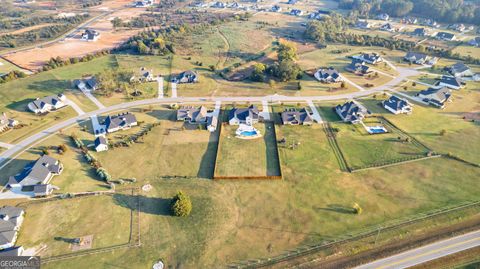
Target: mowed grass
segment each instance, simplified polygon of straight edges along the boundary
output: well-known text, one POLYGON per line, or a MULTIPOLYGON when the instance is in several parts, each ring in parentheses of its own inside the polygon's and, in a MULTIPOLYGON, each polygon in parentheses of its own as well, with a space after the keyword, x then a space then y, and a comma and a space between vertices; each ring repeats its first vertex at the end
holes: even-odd
MULTIPOLYGON (((337 128, 336 139, 348 163, 352 167, 361 167, 381 163, 387 163, 394 160, 423 155, 426 153, 425 149, 420 148, 409 142, 405 142, 406 137, 408 136, 394 133, 389 129, 389 133, 373 135, 368 134, 361 125, 354 125, 347 123, 336 122, 331 124, 333 128, 337 128), (403 140, 398 140, 399 136, 403 140)), ((370 126, 378 126, 374 123, 366 124, 370 126)))
POLYGON ((26 127, 8 132, 0 135, 0 140, 6 142, 15 142, 31 134, 44 129, 58 121, 65 120, 78 114, 71 107, 67 107, 44 116, 37 116, 27 110, 27 104, 35 99, 55 94, 64 93, 85 111, 91 111, 97 109, 95 105, 87 98, 73 89, 72 80, 79 78, 85 75, 95 74, 107 68, 115 66, 111 56, 106 56, 87 62, 68 66, 37 74, 0 85, 0 111, 5 112, 11 117, 26 125, 26 127))
POLYGON ((264 139, 266 127, 263 123, 260 123, 253 125, 263 136, 255 139, 243 139, 237 138, 235 133, 238 127, 239 126, 223 125, 220 138, 216 167, 215 176, 266 176, 268 172, 267 169, 267 148, 264 139))
MULTIPOLYGON (((469 121, 463 119, 466 112, 476 112, 480 111, 480 92, 473 90, 473 91, 461 89, 463 90, 453 92, 453 102, 447 104, 444 110, 415 104, 412 115, 394 115, 387 111, 377 108, 377 112, 381 113, 401 129, 413 136, 431 148, 433 151, 444 154, 450 153, 471 162, 480 163, 480 141, 477 139, 480 134, 480 129, 478 123, 469 121), (445 130, 445 134, 441 135, 442 130, 445 130)), ((365 101, 365 105, 370 109, 373 107, 371 103, 365 101)))
MULTIPOLYGON (((59 175, 54 177, 49 183, 60 188, 59 190, 55 190, 54 193, 70 193, 90 191, 108 190, 109 186, 102 181, 95 175, 95 171, 87 162, 79 150, 75 148, 69 136, 73 132, 80 137, 84 136, 88 137, 91 135, 82 131, 79 125, 64 131, 64 134, 56 134, 35 146, 27 150, 6 166, 0 170, 0 182, 2 186, 5 185, 9 177, 20 173, 27 164, 38 159, 42 154, 42 149, 47 149, 50 156, 58 160, 63 164, 64 168, 63 172, 59 175), (67 151, 60 155, 55 148, 63 144, 67 145, 67 151), (53 146, 54 149, 48 149, 53 146)), ((89 140, 84 140, 86 146, 93 142, 93 134, 89 140)))
MULTIPOLYGON (((115 179, 120 178, 136 178, 142 182, 164 176, 178 176, 211 178, 213 172, 214 152, 212 148, 215 143, 215 137, 205 130, 190 129, 184 130, 183 127, 184 123, 174 121, 175 115, 175 111, 167 110, 155 110, 145 114, 139 113, 135 113, 138 120, 147 123, 160 121, 160 125, 153 128, 141 141, 126 148, 113 148, 105 152, 93 153, 115 179)), ((142 127, 135 127, 127 131, 121 131, 109 135, 108 137, 111 141, 115 141, 117 136, 132 134, 140 131, 142 127)))
POLYGON ((0 59, 0 75, 3 74, 9 73, 11 71, 17 70, 21 71, 21 69, 14 65, 2 59, 0 59))
MULTIPOLYGON (((277 139, 285 138, 287 142, 296 141, 300 145, 295 149, 280 147, 279 152, 284 180, 266 181, 209 181, 194 179, 176 179, 148 178, 148 182, 154 186, 152 191, 140 194, 141 204, 141 223, 142 247, 102 254, 82 257, 47 264, 46 268, 83 268, 88 265, 98 268, 129 263, 129 268, 142 268, 162 259, 167 266, 190 268, 204 268, 221 267, 237 261, 274 256, 301 245, 310 244, 348 234, 401 217, 407 217, 440 207, 477 199, 480 192, 477 188, 473 188, 480 173, 479 169, 459 162, 441 158, 350 174, 339 171, 337 162, 320 125, 308 126, 276 126, 277 139), (169 215, 168 206, 171 198, 177 190, 182 190, 192 197, 193 205, 192 215, 186 218, 174 218, 169 215), (363 209, 362 215, 350 214, 353 203, 359 203, 363 209)), ((158 159, 158 152, 166 150, 155 146, 166 141, 152 131, 145 139, 146 145, 140 150, 135 149, 142 143, 123 149, 116 149, 106 153, 111 154, 103 163, 112 157, 114 167, 109 168, 109 172, 138 169, 130 175, 138 178, 139 184, 145 184, 139 175, 148 174, 136 167, 133 159, 143 162, 142 170, 155 174, 168 169, 158 159)), ((195 173, 198 158, 187 154, 185 162, 168 164, 176 166, 178 175, 182 169, 195 173)), ((174 150, 195 152, 195 145, 186 143, 174 150)), ((129 196, 118 196, 125 204, 131 204, 129 196)), ((167 150, 167 157, 174 152, 167 150)), ((177 139, 186 140, 183 135, 177 139)), ((142 121, 147 117, 139 116, 142 121)))
POLYGON ((130 221, 130 208, 119 205, 122 201, 111 196, 95 196, 93 197, 86 197, 27 204, 25 208, 26 216, 17 243, 25 248, 35 248, 39 249, 43 246, 46 248, 38 254, 45 257, 60 255, 72 252, 70 243, 67 241, 84 236, 93 235, 93 243, 92 248, 99 248, 128 243, 129 239, 130 221))

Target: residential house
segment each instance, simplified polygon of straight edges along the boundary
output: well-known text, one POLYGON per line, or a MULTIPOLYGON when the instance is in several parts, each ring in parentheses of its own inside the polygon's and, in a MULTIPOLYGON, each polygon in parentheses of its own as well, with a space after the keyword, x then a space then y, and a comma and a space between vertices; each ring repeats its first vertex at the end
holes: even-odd
POLYGON ((5 249, 0 251, 0 257, 2 256, 4 257, 9 256, 7 257, 18 256, 23 256, 23 254, 24 250, 22 246, 18 247, 13 247, 5 249))
POLYGON ((94 143, 94 147, 97 153, 98 152, 107 151, 109 147, 108 148, 108 143, 106 138, 103 136, 99 136, 95 139, 94 143))
POLYGON ((321 20, 323 15, 321 13, 317 12, 313 12, 308 15, 308 19, 312 19, 321 20))
POLYGON ((24 211, 22 208, 10 206, 3 206, 0 210, 0 250, 4 250, 6 249, 13 248, 15 244, 20 228, 23 222, 24 216, 24 211))
POLYGON ((125 130, 138 125, 137 119, 136 119, 135 115, 129 112, 125 112, 117 115, 110 116, 110 115, 106 118, 105 123, 106 129, 108 133, 112 133, 121 130, 125 130))
POLYGON ((449 101, 452 94, 450 89, 447 87, 444 87, 440 88, 429 88, 426 90, 420 91, 416 96, 423 100, 425 102, 429 103, 429 104, 439 108, 444 108, 446 102, 449 101))
POLYGON ((434 57, 431 57, 427 55, 422 53, 412 52, 408 52, 404 58, 404 60, 409 62, 421 65, 433 65, 437 62, 438 58, 434 57))
POLYGON ((65 103, 66 99, 65 95, 61 94, 57 94, 59 95, 54 95, 45 97, 40 99, 41 98, 38 98, 34 101, 30 102, 27 106, 29 110, 37 114, 47 113, 64 107, 68 105, 65 103))
POLYGON ((36 185, 41 184, 48 184, 51 179, 55 176, 61 174, 63 170, 63 165, 57 160, 47 155, 44 155, 35 161, 27 165, 21 173, 15 176, 10 176, 7 186, 13 189, 21 190, 23 187, 27 187, 36 185))
POLYGON ((253 105, 250 106, 246 108, 234 108, 230 110, 229 114, 228 121, 230 125, 236 125, 243 124, 252 125, 256 123, 258 123, 261 118, 259 111, 257 107, 253 105))
POLYGON ((155 80, 155 78, 153 74, 153 70, 148 70, 144 67, 143 67, 137 72, 136 76, 135 73, 130 79, 131 83, 132 82, 136 81, 141 83, 146 82, 151 82, 155 80))
POLYGON ((461 62, 459 62, 449 67, 446 67, 445 70, 455 77, 472 77, 474 74, 472 70, 468 66, 461 62))
POLYGON ((364 61, 357 59, 354 58, 350 64, 346 66, 346 70, 353 73, 357 75, 364 75, 371 72, 370 67, 366 65, 364 61))
POLYGON ((134 5, 135 7, 139 8, 152 6, 153 4, 153 0, 143 0, 139 1, 136 1, 134 5))
POLYGON ((355 25, 357 28, 364 29, 369 29, 374 26, 372 25, 374 24, 372 24, 365 20, 365 21, 358 20, 355 25))
POLYGON ((290 11, 290 15, 297 16, 301 16, 303 15, 303 11, 298 9, 293 9, 290 11))
POLYGON ((86 29, 82 35, 81 34, 81 39, 85 41, 97 41, 100 36, 100 33, 98 31, 91 29, 86 29))
POLYGON ((6 130, 15 127, 17 124, 18 126, 18 121, 17 121, 13 119, 9 118, 5 112, 3 112, 0 116, 0 132, 2 132, 6 130))
POLYGON ((427 29, 425 28, 415 28, 413 32, 412 31, 412 35, 417 36, 423 37, 428 36, 430 35, 427 29))
POLYGON ((177 110, 177 120, 180 121, 184 121, 193 124, 203 124, 207 123, 207 114, 208 112, 206 107, 202 106, 198 108, 191 106, 184 106, 177 110))
POLYGON ((377 15, 377 19, 381 20, 388 21, 390 18, 389 14, 385 13, 384 13, 377 15))
POLYGON ((271 9, 272 12, 281 12, 282 10, 282 8, 280 6, 276 5, 274 5, 271 9))
POLYGON ((288 0, 288 2, 286 3, 293 5, 297 3, 299 1, 297 0, 288 0))
POLYGON ((477 47, 480 47, 480 36, 478 37, 476 37, 468 42, 469 45, 477 47))
POLYGON ((392 95, 388 100, 384 100, 382 103, 385 109, 393 113, 394 114, 411 114, 412 112, 412 105, 405 99, 400 98, 396 96, 392 95))
POLYGON ((183 72, 173 79, 172 82, 177 83, 194 83, 198 82, 198 75, 196 72, 189 70, 184 72, 183 72))
POLYGON ((458 90, 464 86, 462 82, 459 78, 451 76, 447 76, 443 75, 441 79, 437 84, 438 87, 442 87, 444 86, 449 88, 452 89, 458 90))
POLYGON ((312 125, 313 121, 313 119, 310 112, 305 108, 299 110, 292 108, 294 109, 287 109, 283 112, 281 114, 282 123, 285 125, 312 125))
POLYGON ((452 41, 456 40, 456 36, 454 34, 446 32, 438 32, 435 37, 440 40, 451 41, 452 41))
POLYGON ((234 2, 230 4, 228 4, 228 7, 234 9, 238 9, 242 7, 238 2, 234 2))
POLYGON ((215 115, 207 117, 207 130, 214 133, 217 128, 218 123, 218 119, 215 115))
POLYGON ((384 61, 383 60, 383 59, 379 54, 375 53, 361 53, 363 54, 353 56, 353 58, 358 59, 367 63, 372 64, 376 64, 384 61))
POLYGON ((37 184, 39 185, 34 185, 33 189, 34 197, 46 197, 50 195, 56 187, 50 184, 37 184))
POLYGON ((460 32, 464 32, 466 29, 465 25, 460 23, 461 24, 455 23, 457 24, 452 24, 447 27, 449 29, 454 30, 460 32))
POLYGON ((222 9, 226 7, 226 4, 222 2, 216 2, 210 7, 216 8, 220 8, 222 9))
POLYGON ((95 91, 99 86, 97 81, 96 78, 92 76, 93 77, 91 77, 84 79, 78 79, 73 82, 75 87, 81 90, 95 91))
POLYGON ((314 75, 315 78, 321 82, 326 83, 330 83, 339 82, 343 81, 343 79, 338 71, 332 67, 328 67, 330 68, 322 68, 317 71, 314 75))
POLYGON ((360 123, 363 119, 369 112, 368 111, 365 107, 358 103, 354 101, 351 101, 347 102, 342 105, 338 105, 334 108, 336 112, 344 122, 349 122, 353 124, 360 123))
POLYGON ((380 28, 380 30, 385 31, 391 32, 395 32, 396 30, 394 26, 390 23, 385 23, 387 24, 383 24, 380 28))
POLYGON ((414 17, 404 17, 401 21, 402 23, 407 24, 416 24, 418 23, 418 19, 414 17))

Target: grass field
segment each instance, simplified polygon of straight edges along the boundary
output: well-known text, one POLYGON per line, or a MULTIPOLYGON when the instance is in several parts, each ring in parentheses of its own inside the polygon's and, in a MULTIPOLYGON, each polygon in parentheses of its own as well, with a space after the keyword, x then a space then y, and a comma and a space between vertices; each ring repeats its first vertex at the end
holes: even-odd
POLYGON ((26 249, 29 248, 40 248, 44 245, 45 249, 41 253, 42 256, 53 256, 72 252, 68 240, 89 235, 93 235, 93 243, 92 248, 96 248, 107 247, 127 243, 129 239, 130 213, 130 208, 121 205, 123 201, 117 197, 107 196, 94 196, 96 197, 73 198, 73 199, 27 204, 25 209, 26 215, 19 238, 17 242, 26 249), (102 222, 102 226, 97 224, 102 222))
POLYGON ((229 177, 240 176, 238 177, 253 176, 278 176, 280 169, 277 164, 275 149, 275 137, 273 137, 273 124, 259 123, 254 126, 264 136, 256 139, 241 139, 237 138, 235 132, 239 126, 224 125, 222 126, 215 170, 215 177, 220 177, 224 176, 229 177))
POLYGON ((14 65, 2 59, 0 59, 0 74, 4 74, 14 70, 21 70, 21 69, 14 65))

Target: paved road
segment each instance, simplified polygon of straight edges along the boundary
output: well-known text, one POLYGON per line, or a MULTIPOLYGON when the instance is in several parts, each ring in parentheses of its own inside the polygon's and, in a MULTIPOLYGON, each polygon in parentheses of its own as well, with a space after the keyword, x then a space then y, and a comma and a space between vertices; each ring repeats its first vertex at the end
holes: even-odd
POLYGON ((132 107, 158 104, 185 103, 214 103, 218 101, 228 103, 237 102, 254 102, 259 103, 267 101, 271 103, 278 102, 310 102, 327 101, 347 99, 351 99, 370 95, 376 93, 390 90, 390 89, 403 81, 409 76, 418 74, 417 70, 405 68, 396 68, 399 72, 399 76, 384 85, 367 90, 350 93, 336 95, 322 96, 291 96, 275 95, 256 97, 183 97, 158 98, 148 99, 119 104, 108 107, 104 107, 97 110, 85 113, 52 126, 21 141, 13 147, 10 148, 0 154, 0 170, 13 159, 14 159, 30 146, 34 146, 60 130, 95 115, 103 114, 118 110, 127 109, 132 107))
POLYGON ((371 263, 356 267, 356 269, 398 269, 407 268, 430 261, 475 247, 480 246, 480 230, 474 232, 437 242, 418 248, 395 255, 390 257, 375 261, 371 263))

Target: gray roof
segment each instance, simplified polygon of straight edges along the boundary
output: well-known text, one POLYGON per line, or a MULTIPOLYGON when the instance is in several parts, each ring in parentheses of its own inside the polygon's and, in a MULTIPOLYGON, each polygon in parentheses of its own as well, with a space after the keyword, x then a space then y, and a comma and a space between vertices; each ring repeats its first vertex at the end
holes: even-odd
POLYGON ((84 33, 83 34, 85 37, 86 35, 88 40, 92 40, 96 37, 100 35, 98 31, 91 29, 86 29, 84 33))
POLYGON ((186 83, 190 83, 194 82, 198 80, 198 74, 195 72, 191 70, 188 70, 183 72, 175 79, 177 82, 186 83))
POLYGON ((446 32, 440 32, 438 33, 437 33, 436 37, 438 38, 450 40, 454 38, 455 36, 454 34, 446 32))
POLYGON ((456 87, 461 87, 462 85, 461 81, 458 78, 450 76, 445 76, 445 75, 441 77, 440 83, 442 83, 456 87))
POLYGON ((360 56, 366 61, 373 62, 379 61, 377 60, 381 59, 381 56, 379 54, 375 53, 364 53, 360 56))
POLYGON ((308 122, 313 122, 313 120, 309 112, 304 108, 300 110, 294 109, 288 109, 281 113, 281 117, 283 124, 289 123, 292 124, 302 124, 308 122))
POLYGON ((127 126, 129 126, 137 122, 135 115, 129 112, 124 112, 126 113, 121 113, 117 115, 109 116, 107 117, 105 121, 105 125, 107 126, 107 131, 108 129, 121 128, 127 126))
POLYGON ((23 252, 23 248, 21 247, 13 247, 11 248, 10 248, 0 251, 0 256, 21 256, 21 255, 23 252))
POLYGON ((453 74, 462 73, 471 69, 468 66, 461 62, 459 62, 449 67, 449 72, 453 74))
POLYGON ((442 104, 451 97, 451 90, 447 87, 443 87, 441 88, 429 88, 426 90, 421 91, 419 94, 424 96, 431 101, 433 101, 437 103, 442 104))
POLYGON ((24 186, 30 186, 35 185, 40 183, 44 183, 52 174, 59 174, 62 168, 59 162, 55 159, 47 155, 44 155, 31 164, 26 166, 21 174, 17 176, 10 177, 9 183, 13 184, 18 183, 24 186))
POLYGON ((383 102, 384 106, 390 107, 391 108, 396 111, 402 110, 404 108, 410 106, 409 102, 406 100, 393 95, 387 100, 386 100, 383 102))
POLYGON ((360 72, 364 74, 368 72, 370 68, 361 60, 357 59, 353 59, 351 63, 350 64, 346 66, 346 70, 353 72, 360 72))
POLYGON ((318 70, 319 75, 321 79, 326 79, 331 78, 336 79, 340 77, 340 75, 338 71, 334 68, 332 67, 328 67, 330 68, 322 69, 318 70))
POLYGON ((17 231, 20 224, 19 221, 19 217, 24 213, 23 209, 17 207, 9 206, 5 206, 0 209, 0 245, 11 243, 15 237, 16 233, 16 229, 17 231))
POLYGON ((88 87, 86 88, 92 89, 96 89, 98 85, 97 79, 95 77, 91 77, 86 79, 81 80, 81 79, 74 80, 74 84, 77 88, 81 83, 83 83, 88 87))
POLYGON ((207 118, 207 107, 203 106, 197 108, 192 106, 184 106, 177 110, 177 120, 187 120, 193 122, 205 122, 207 121, 206 116, 207 118))
POLYGON ((414 36, 415 35, 423 36, 427 34, 427 30, 424 28, 416 28, 413 32, 414 36))
POLYGON ((351 122, 363 119, 363 118, 367 113, 368 115, 368 110, 363 106, 353 101, 348 101, 350 102, 347 102, 342 105, 338 105, 336 106, 336 110, 339 115, 343 120, 347 122, 351 122))
POLYGON ((95 139, 94 143, 95 147, 98 147, 100 145, 108 145, 106 138, 103 136, 99 136, 95 139))
POLYGON ((250 117, 252 119, 258 119, 259 117, 259 111, 257 107, 253 105, 252 105, 247 108, 234 108, 230 110, 229 115, 229 120, 236 117, 241 121, 245 121, 247 117, 250 117))
POLYGON ((55 95, 44 97, 45 98, 40 98, 31 102, 34 106, 35 107, 39 109, 42 109, 46 104, 55 105, 59 102, 63 102, 59 99, 64 95, 62 94, 57 94, 59 95, 55 95))
POLYGON ((414 59, 414 61, 422 60, 426 60, 428 59, 428 55, 420 53, 414 52, 408 52, 405 57, 405 58, 410 59, 414 59))

